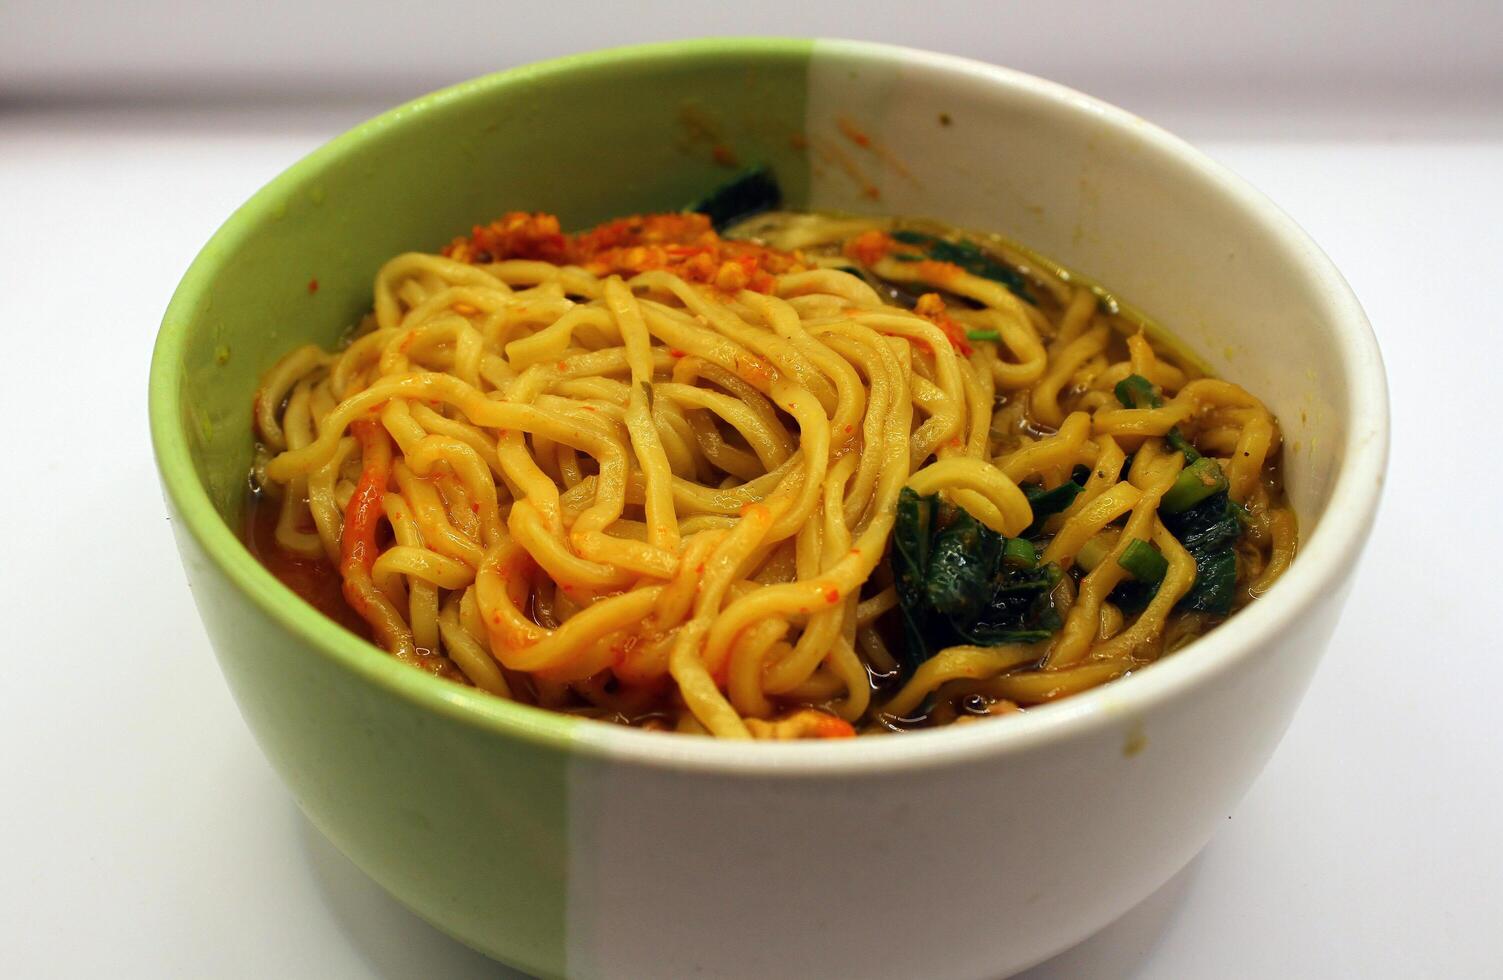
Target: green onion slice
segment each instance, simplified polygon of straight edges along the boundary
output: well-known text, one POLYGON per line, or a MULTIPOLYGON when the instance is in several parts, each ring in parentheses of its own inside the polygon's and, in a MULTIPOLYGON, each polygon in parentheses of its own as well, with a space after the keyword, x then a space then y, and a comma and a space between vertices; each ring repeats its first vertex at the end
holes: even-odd
POLYGON ((1119 565, 1137 580, 1146 584, 1155 584, 1163 579, 1168 569, 1168 561, 1153 545, 1142 539, 1135 539, 1130 542, 1117 561, 1119 565))

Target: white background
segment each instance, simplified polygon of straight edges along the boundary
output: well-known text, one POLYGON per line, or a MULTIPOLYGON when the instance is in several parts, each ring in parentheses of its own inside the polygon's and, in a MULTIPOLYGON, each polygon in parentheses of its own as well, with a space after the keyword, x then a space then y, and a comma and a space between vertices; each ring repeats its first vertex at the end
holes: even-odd
POLYGON ((1343 622, 1301 712, 1268 769, 1188 872, 1116 926, 1032 977, 1468 977, 1503 976, 1503 655, 1497 635, 1502 468, 1494 433, 1503 259, 1503 5, 1452 1, 1407 14, 1401 3, 1216 5, 1163 0, 1096 11, 1050 3, 870 6, 762 3, 754 20, 682 4, 630 14, 558 2, 513 10, 504 3, 301 7, 287 2, 221 10, 212 4, 95 5, 13 2, 0 8, 0 310, 6 359, 0 393, 0 589, 10 635, 0 694, 0 976, 481 977, 498 969, 412 917, 369 883, 306 824, 247 734, 219 676, 177 564, 151 462, 145 414, 146 369, 156 325, 175 283, 200 245, 239 202, 301 154, 387 104, 435 84, 538 57, 613 43, 699 33, 847 34, 929 46, 1045 72, 1162 122, 1240 172, 1292 213, 1332 255, 1368 308, 1388 364, 1394 407, 1393 463, 1385 501, 1343 622))

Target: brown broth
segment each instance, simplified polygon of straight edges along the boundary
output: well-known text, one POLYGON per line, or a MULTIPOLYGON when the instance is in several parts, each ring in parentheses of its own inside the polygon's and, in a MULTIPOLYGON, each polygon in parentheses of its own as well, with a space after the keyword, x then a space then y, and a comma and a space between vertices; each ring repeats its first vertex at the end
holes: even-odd
POLYGON ((364 639, 371 640, 370 626, 350 607, 343 595, 342 580, 334 563, 322 558, 310 559, 290 553, 279 545, 275 535, 280 505, 263 491, 253 489, 246 495, 241 536, 253 556, 286 586, 329 618, 364 639))

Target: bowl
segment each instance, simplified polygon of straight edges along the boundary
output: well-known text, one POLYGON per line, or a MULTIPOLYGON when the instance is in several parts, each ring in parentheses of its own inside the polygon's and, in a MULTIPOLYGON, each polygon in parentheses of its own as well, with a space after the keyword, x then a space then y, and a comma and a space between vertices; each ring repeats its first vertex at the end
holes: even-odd
POLYGON ((310 820, 366 873, 420 916, 470 946, 536 975, 581 977, 998 976, 1036 963, 1092 934, 1154 891, 1195 855, 1264 765, 1288 724, 1335 624, 1379 499, 1387 452, 1387 393, 1379 352, 1360 306, 1336 269, 1292 220, 1240 180, 1187 145, 1130 114, 1055 84, 994 66, 908 49, 842 41, 708 40, 623 49, 561 59, 467 82, 391 111, 330 142, 274 180, 229 218, 192 265, 167 310, 151 366, 150 415, 157 460, 188 579, 224 674, 248 726, 310 820), (327 620, 262 569, 236 537, 251 454, 251 395, 259 374, 294 343, 330 344, 369 307, 372 277, 383 260, 406 249, 430 249, 510 208, 553 210, 572 228, 631 212, 673 209, 723 179, 725 153, 774 166, 795 206, 923 216, 1002 233, 1099 280, 1167 326, 1218 371, 1264 398, 1285 426, 1287 483, 1305 542, 1296 562, 1264 597, 1186 649, 1121 681, 1002 721, 834 744, 739 744, 624 729, 503 701, 408 668, 327 620))

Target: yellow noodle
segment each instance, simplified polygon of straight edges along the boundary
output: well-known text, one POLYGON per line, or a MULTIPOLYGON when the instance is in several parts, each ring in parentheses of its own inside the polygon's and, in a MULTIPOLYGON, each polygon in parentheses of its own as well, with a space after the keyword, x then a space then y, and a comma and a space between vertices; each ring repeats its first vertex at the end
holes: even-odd
POLYGON ((962 266, 928 260, 896 241, 854 276, 849 242, 893 227, 889 220, 767 215, 745 232, 808 251, 752 290, 744 267, 728 262, 706 284, 661 267, 617 275, 524 258, 474 262, 414 252, 396 256, 377 273, 371 313, 341 351, 299 346, 269 368, 257 390, 252 419, 261 449, 254 471, 277 508, 271 539, 289 557, 337 565, 345 595, 389 653, 497 695, 589 715, 729 738, 817 737, 903 724, 932 702, 930 723, 1006 713, 1088 689, 1155 659, 1216 620, 1179 605, 1196 585, 1197 563, 1168 529, 1160 507, 1185 462, 1174 432, 1223 464, 1231 499, 1245 506, 1237 601, 1258 596, 1286 569, 1298 545, 1294 515, 1278 499, 1279 424, 1261 402, 1232 383, 1197 376, 1094 293, 995 243, 992 254, 1022 269, 1031 298, 962 266), (916 665, 897 647, 906 594, 886 562, 900 495, 941 495, 940 521, 958 507, 1005 538, 1027 533, 1063 574, 1052 596, 1064 626, 1043 643, 949 646, 916 665), (1130 574, 1117 562, 1133 542, 1151 542, 1169 570, 1137 606, 1118 601, 1130 574), (1115 386, 1135 374, 1154 386, 1159 407, 1122 407, 1115 386), (912 311, 885 301, 878 280, 933 292, 912 311), (388 528, 345 526, 373 492, 388 528), (1073 481, 1082 489, 1037 516, 1032 501, 1073 481), (346 536, 363 532, 378 551, 354 553, 346 536))

